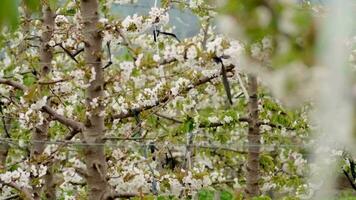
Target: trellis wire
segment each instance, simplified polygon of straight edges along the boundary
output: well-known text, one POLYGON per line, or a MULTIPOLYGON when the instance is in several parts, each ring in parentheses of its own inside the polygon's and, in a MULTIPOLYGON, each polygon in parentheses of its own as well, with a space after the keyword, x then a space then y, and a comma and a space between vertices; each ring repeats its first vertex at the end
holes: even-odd
MULTIPOLYGON (((74 146, 91 146, 95 145, 102 146, 119 147, 123 145, 121 144, 116 144, 113 142, 89 143, 77 141, 68 141, 58 140, 54 141, 38 140, 26 140, 7 138, 0 138, 0 143, 10 143, 21 146, 19 143, 23 143, 24 145, 35 144, 33 143, 47 144, 60 145, 62 144, 74 146)), ((244 143, 246 144, 241 144, 237 146, 246 147, 264 147, 273 148, 277 147, 288 148, 297 147, 308 148, 308 145, 304 144, 252 144, 244 143)), ((154 138, 145 139, 137 138, 138 139, 132 138, 134 139, 128 138, 128 139, 123 138, 118 140, 127 142, 129 141, 139 143, 138 145, 142 145, 142 143, 152 143, 152 142, 156 144, 170 144, 176 146, 186 146, 186 144, 176 144, 172 142, 166 141, 159 142, 155 141, 154 142, 154 138)), ((207 145, 213 148, 226 147, 228 146, 231 147, 231 143, 230 145, 218 145, 210 144, 206 142, 201 142, 201 144, 197 144, 200 145, 207 146, 207 145)), ((192 146, 196 146, 198 145, 196 144, 191 144, 192 146)))

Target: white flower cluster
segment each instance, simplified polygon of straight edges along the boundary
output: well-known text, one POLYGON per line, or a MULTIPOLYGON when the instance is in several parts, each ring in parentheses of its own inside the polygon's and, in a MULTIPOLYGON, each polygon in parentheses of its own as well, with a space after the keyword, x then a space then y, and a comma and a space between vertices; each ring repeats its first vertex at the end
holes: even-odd
POLYGON ((183 46, 171 45, 167 45, 164 50, 163 54, 163 58, 166 60, 177 59, 179 61, 184 61, 184 48, 183 46))
POLYGON ((47 172, 47 166, 43 165, 35 166, 37 165, 31 165, 30 170, 32 175, 36 177, 40 177, 44 176, 47 172))
POLYGON ((113 3, 121 5, 124 4, 129 4, 132 3, 130 4, 137 3, 137 0, 114 0, 113 3))
POLYGON ((151 187, 151 184, 149 183, 150 177, 150 175, 143 170, 139 168, 132 165, 127 165, 129 166, 123 166, 122 172, 115 172, 109 176, 115 177, 109 180, 109 184, 117 191, 122 191, 131 192, 135 193, 140 191, 140 190, 144 192, 149 192, 151 187))
POLYGON ((140 33, 147 30, 148 28, 147 24, 144 23, 144 20, 142 16, 137 16, 139 15, 135 14, 132 16, 128 16, 122 21, 122 25, 125 31, 130 32, 135 32, 140 33))
POLYGON ((67 18, 65 17, 67 16, 61 15, 56 15, 55 22, 57 24, 68 23, 69 22, 67 18))
POLYGON ((71 164, 72 162, 72 166, 79 169, 83 169, 86 170, 86 166, 83 162, 78 159, 74 157, 68 160, 71 164))
POLYGON ((148 17, 139 16, 138 14, 134 14, 133 16, 128 16, 123 20, 121 24, 124 29, 125 32, 137 33, 141 33, 146 31, 152 27, 152 25, 164 25, 168 24, 169 20, 169 15, 167 11, 161 8, 154 8, 156 7, 152 8, 151 9, 148 17))
POLYGON ((0 180, 4 182, 4 183, 8 183, 15 182, 18 186, 27 188, 30 186, 29 181, 30 176, 30 172, 28 172, 22 169, 23 168, 19 168, 13 171, 6 171, 5 173, 1 174, 0 175, 0 180))
POLYGON ((292 170, 293 166, 295 166, 296 173, 299 175, 303 175, 305 172, 307 163, 306 159, 303 158, 303 155, 297 152, 288 151, 287 156, 285 154, 287 153, 283 150, 282 150, 279 156, 280 156, 280 160, 281 160, 283 164, 282 168, 285 172, 290 173, 294 173, 292 170))
POLYGON ((162 8, 152 7, 149 13, 149 22, 156 25, 164 25, 168 23, 169 21, 169 15, 167 11, 166 13, 166 10, 162 8))
POLYGON ((171 92, 173 96, 174 96, 178 95, 182 87, 186 86, 190 83, 188 79, 183 78, 179 78, 174 84, 175 85, 171 88, 171 92))
POLYGON ((21 97, 20 101, 23 106, 26 107, 30 107, 25 113, 21 112, 19 114, 19 118, 20 126, 24 128, 31 128, 35 126, 36 124, 38 125, 42 125, 44 121, 44 117, 42 112, 36 112, 38 111, 44 106, 46 105, 47 101, 47 96, 45 96, 39 100, 35 103, 30 106, 28 106, 28 104, 25 100, 25 99, 21 97))
POLYGON ((235 65, 236 69, 239 66, 243 50, 243 48, 242 44, 238 41, 231 41, 230 43, 230 47, 224 50, 224 56, 227 58, 223 58, 223 62, 225 66, 231 65, 235 65))
POLYGON ((62 185, 66 183, 70 183, 71 182, 75 183, 79 183, 83 181, 83 179, 77 172, 76 174, 75 168, 70 167, 68 168, 64 168, 63 170, 63 174, 62 172, 64 179, 65 182, 62 185))
POLYGON ((143 93, 141 93, 137 96, 136 101, 136 103, 132 105, 135 108, 142 106, 152 106, 156 105, 159 99, 158 100, 158 95, 159 93, 163 88, 165 84, 163 82, 159 82, 155 87, 151 89, 147 88, 144 89, 143 93))
POLYGON ((196 58, 198 54, 197 49, 195 46, 190 46, 187 51, 187 54, 186 55, 188 60, 192 60, 196 58))
POLYGON ((47 98, 49 97, 45 96, 43 97, 35 103, 31 105, 31 109, 36 111, 41 109, 42 107, 46 105, 47 101, 47 98))
MULTIPOLYGON (((220 121, 220 119, 219 118, 215 116, 210 116, 212 117, 208 117, 208 121, 211 123, 219 123, 220 121)), ((228 124, 232 122, 233 120, 234 119, 230 116, 225 116, 222 121, 221 123, 226 124, 228 124)))
POLYGON ((214 116, 210 116, 212 117, 208 117, 208 121, 211 123, 218 123, 220 121, 218 117, 214 116))
POLYGON ((124 98, 121 96, 119 97, 115 100, 113 102, 110 109, 112 108, 114 111, 118 112, 122 112, 126 114, 128 111, 128 105, 125 101, 125 98, 124 98))
POLYGON ((125 81, 129 80, 131 75, 132 71, 134 68, 135 67, 133 62, 127 61, 125 61, 120 63, 120 68, 122 71, 123 72, 121 76, 122 80, 126 80, 125 81))
POLYGON ((106 0, 106 1, 105 5, 110 8, 112 5, 113 4, 123 5, 128 4, 133 4, 138 2, 138 0, 106 0))
POLYGON ((190 0, 189 2, 189 6, 191 9, 195 9, 202 5, 204 2, 203 0, 190 0))
POLYGON ((255 59, 259 61, 264 62, 268 61, 269 57, 270 57, 270 53, 272 46, 272 41, 270 38, 266 37, 260 42, 262 43, 256 43, 251 46, 251 56, 255 59))
POLYGON ((223 54, 223 48, 222 44, 223 42, 223 38, 219 36, 217 37, 212 41, 209 41, 206 46, 207 48, 207 52, 214 53, 217 55, 215 56, 221 57, 223 54))

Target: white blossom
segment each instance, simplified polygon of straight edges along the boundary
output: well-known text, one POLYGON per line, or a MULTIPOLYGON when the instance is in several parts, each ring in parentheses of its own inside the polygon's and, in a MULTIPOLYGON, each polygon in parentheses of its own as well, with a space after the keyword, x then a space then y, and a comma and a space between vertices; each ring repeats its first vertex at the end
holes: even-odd
POLYGON ((47 98, 49 97, 45 96, 43 97, 34 104, 31 105, 31 109, 34 110, 38 110, 42 109, 42 107, 46 105, 47 101, 47 98))

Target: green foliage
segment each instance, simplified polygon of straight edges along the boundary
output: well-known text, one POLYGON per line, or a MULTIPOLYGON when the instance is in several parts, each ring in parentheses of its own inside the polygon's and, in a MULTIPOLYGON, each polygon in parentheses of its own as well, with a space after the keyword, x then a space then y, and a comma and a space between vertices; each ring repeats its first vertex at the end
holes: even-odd
POLYGON ((226 191, 222 191, 220 194, 220 199, 223 200, 233 200, 233 196, 230 192, 226 191))
POLYGON ((260 164, 262 168, 266 171, 272 171, 274 168, 275 167, 273 158, 269 155, 265 154, 262 154, 260 157, 260 164))
POLYGON ((57 0, 48 0, 48 3, 51 9, 51 10, 55 10, 56 8, 57 0))
POLYGON ((261 197, 255 197, 251 199, 253 200, 273 200, 269 197, 265 196, 259 196, 261 197))
POLYGON ((179 199, 173 196, 159 196, 158 195, 157 200, 177 200, 179 199))
POLYGON ((272 67, 277 69, 295 61, 302 61, 308 66, 312 65, 314 62, 315 35, 314 24, 310 8, 306 7, 301 8, 301 6, 278 0, 271 2, 259 0, 252 0, 248 1, 242 0, 229 0, 223 8, 221 8, 221 12, 231 15, 238 23, 240 29, 241 27, 244 36, 248 42, 247 45, 247 49, 250 50, 251 45, 258 43, 263 39, 267 37, 271 38, 273 45, 271 52, 272 67), (282 47, 282 42, 287 42, 288 47, 282 51, 276 50, 282 47))
POLYGON ((198 194, 198 200, 213 200, 214 198, 214 191, 212 191, 207 189, 203 189, 199 191, 198 194))
MULTIPOLYGON (((40 0, 24 0, 26 7, 31 11, 39 11, 40 9, 40 0)), ((53 0, 49 0, 52 1, 53 3, 53 0)))
MULTIPOLYGON (((0 30, 4 27, 8 27, 10 31, 11 30, 14 31, 18 28, 19 24, 19 15, 18 8, 20 5, 20 0, 2 0, 0 3, 0 30)), ((28 8, 29 12, 36 12, 40 10, 40 0, 24 0, 24 5, 28 8)))
POLYGON ((16 30, 19 24, 18 8, 19 4, 19 0, 2 0, 0 3, 0 28, 2 28, 4 26, 8 26, 10 30, 16 30))

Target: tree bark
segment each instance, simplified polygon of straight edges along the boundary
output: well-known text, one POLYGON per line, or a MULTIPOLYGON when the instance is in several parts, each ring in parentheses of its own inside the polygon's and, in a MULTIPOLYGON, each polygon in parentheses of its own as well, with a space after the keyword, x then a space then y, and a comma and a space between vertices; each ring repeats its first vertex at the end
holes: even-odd
MULTIPOLYGON (((42 30, 41 40, 40 57, 40 61, 41 69, 40 78, 42 79, 52 71, 52 67, 51 63, 53 58, 53 47, 49 46, 48 42, 52 39, 55 25, 55 15, 49 6, 45 4, 42 8, 42 17, 43 21, 42 30)), ((36 126, 32 136, 33 141, 34 139, 33 145, 31 151, 31 160, 36 161, 38 157, 42 155, 45 148, 46 144, 42 142, 35 142, 38 141, 47 141, 48 139, 49 119, 47 114, 46 114, 43 124, 36 126)), ((38 186, 33 186, 34 198, 39 200, 41 195, 42 189, 44 189, 45 195, 47 199, 52 200, 56 199, 54 183, 53 182, 53 176, 51 166, 48 166, 47 174, 44 176, 45 182, 44 188, 38 186)), ((36 176, 32 178, 37 178, 36 176)))
POLYGON ((88 145, 85 149, 85 159, 87 170, 86 179, 88 187, 88 200, 98 200, 107 199, 111 192, 106 178, 107 164, 105 159, 104 146, 102 145, 89 145, 93 143, 104 143, 103 139, 105 134, 104 115, 104 107, 101 101, 104 93, 104 81, 102 65, 102 49, 101 51, 102 39, 101 33, 98 27, 98 22, 99 18, 98 13, 98 0, 81 0, 81 9, 83 28, 84 41, 85 45, 84 54, 86 64, 90 69, 95 80, 91 80, 91 81, 87 91, 87 103, 88 113, 85 128, 83 135, 83 139, 88 145), (98 105, 94 107, 90 104, 94 99, 98 100, 98 105))
MULTIPOLYGON (((5 142, 0 141, 0 170, 2 170, 6 169, 6 161, 8 153, 10 146, 5 142)), ((11 128, 11 120, 6 118, 3 115, 2 118, 3 131, 2 135, 4 135, 3 139, 4 138, 9 138, 9 135, 8 135, 11 128)), ((1 114, 4 115, 4 113, 2 110, 1 114)))
POLYGON ((250 198, 259 195, 260 191, 259 190, 259 170, 260 138, 260 134, 258 120, 259 116, 258 107, 258 99, 257 92, 258 88, 257 77, 253 75, 249 75, 249 84, 248 88, 250 97, 248 102, 249 118, 248 140, 248 144, 247 169, 247 173, 246 180, 247 178, 246 191, 247 197, 250 198))

